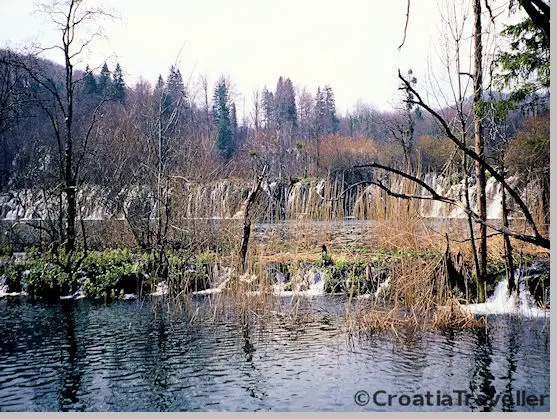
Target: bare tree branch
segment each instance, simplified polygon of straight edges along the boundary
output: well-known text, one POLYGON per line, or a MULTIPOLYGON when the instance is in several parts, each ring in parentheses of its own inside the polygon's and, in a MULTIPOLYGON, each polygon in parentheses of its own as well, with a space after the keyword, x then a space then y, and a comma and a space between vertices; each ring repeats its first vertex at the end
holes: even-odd
POLYGON ((549 240, 537 235, 529 235, 513 232, 509 228, 501 227, 497 227, 485 221, 476 213, 470 209, 463 203, 459 201, 439 194, 429 185, 417 177, 393 168, 377 163, 372 163, 368 164, 355 166, 355 168, 378 168, 396 174, 413 182, 421 186, 432 195, 430 196, 417 195, 394 192, 380 181, 370 181, 370 183, 377 186, 383 190, 389 195, 399 199, 414 200, 432 200, 456 206, 472 217, 477 222, 491 229, 515 238, 522 241, 540 246, 549 249, 549 240))
POLYGON ((441 115, 426 104, 418 93, 402 75, 399 70, 399 78, 404 84, 406 89, 413 93, 416 99, 408 101, 421 107, 427 111, 440 123, 449 139, 452 141, 472 159, 480 164, 504 187, 520 208, 523 213, 528 224, 539 242, 539 245, 546 248, 550 249, 550 243, 549 239, 542 236, 539 231, 528 208, 516 190, 509 185, 503 176, 494 168, 483 159, 474 151, 469 148, 454 135, 447 123, 441 115))
POLYGON ((407 0, 407 5, 406 20, 404 30, 404 34, 402 42, 399 46, 398 49, 399 50, 401 49, 405 42, 407 34, 407 30, 409 21, 410 8, 411 0, 407 0))

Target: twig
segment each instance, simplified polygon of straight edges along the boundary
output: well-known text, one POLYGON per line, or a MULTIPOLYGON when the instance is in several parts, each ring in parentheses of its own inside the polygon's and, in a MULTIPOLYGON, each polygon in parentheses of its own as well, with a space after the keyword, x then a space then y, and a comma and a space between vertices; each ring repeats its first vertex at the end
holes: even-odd
POLYGON ((409 21, 410 7, 411 0, 407 0, 407 5, 406 20, 404 30, 402 43, 398 46, 398 50, 400 50, 404 44, 406 39, 407 34, 407 30, 409 21))

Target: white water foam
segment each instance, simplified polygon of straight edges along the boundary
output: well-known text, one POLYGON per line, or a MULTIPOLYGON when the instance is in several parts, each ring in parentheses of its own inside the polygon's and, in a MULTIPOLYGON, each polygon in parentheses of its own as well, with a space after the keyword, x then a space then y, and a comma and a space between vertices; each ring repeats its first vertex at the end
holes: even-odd
POLYGON ((8 292, 8 286, 2 281, 1 285, 0 286, 0 298, 6 297, 17 296, 25 296, 28 294, 27 293, 23 291, 21 292, 8 292))
POLYGON ((385 295, 388 288, 390 284, 391 278, 392 277, 387 277, 387 279, 380 284, 374 294, 375 298, 379 298, 382 294, 385 295))
POLYGON ((14 296, 24 296, 28 294, 24 291, 20 292, 8 292, 8 285, 5 284, 5 280, 4 276, 0 276, 0 298, 14 296))
POLYGON ((230 277, 227 277, 221 284, 214 288, 210 288, 203 290, 192 292, 192 295, 209 295, 216 294, 221 292, 225 289, 227 285, 230 280, 230 277))
POLYGON ((19 296, 26 296, 29 295, 25 292, 5 292, 5 290, 0 289, 0 298, 6 297, 19 296))
POLYGON ((496 288, 493 295, 484 303, 464 305, 461 309, 475 314, 492 315, 500 315, 509 314, 527 317, 549 317, 550 311, 537 306, 533 298, 523 283, 520 283, 518 297, 515 292, 511 296, 507 296, 507 282, 504 277, 499 283, 496 288))
POLYGON ((282 280, 279 279, 278 283, 273 288, 273 294, 281 297, 302 296, 307 296, 312 297, 324 295, 324 274, 321 269, 312 268, 303 274, 295 289, 291 290, 285 290, 286 284, 284 278, 281 273, 282 280), (300 282, 306 285, 300 286, 300 282))
POLYGON ((151 296, 160 296, 168 294, 168 285, 163 281, 162 281, 157 284, 156 289, 154 292, 150 293, 151 296))

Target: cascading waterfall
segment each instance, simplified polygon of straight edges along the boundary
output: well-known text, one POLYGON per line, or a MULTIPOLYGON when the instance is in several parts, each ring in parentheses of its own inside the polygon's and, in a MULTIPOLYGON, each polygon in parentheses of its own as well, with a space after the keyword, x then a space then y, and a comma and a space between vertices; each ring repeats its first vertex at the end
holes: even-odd
POLYGON ((549 317, 550 313, 549 309, 544 309, 537 306, 529 291, 522 281, 520 282, 518 296, 514 293, 510 296, 507 295, 507 280, 503 277, 497 285, 493 294, 486 303, 471 304, 462 306, 463 310, 476 314, 485 315, 500 315, 504 314, 513 315, 517 315, 527 317, 549 317))
MULTIPOLYGON (((427 173, 424 178, 425 182, 431 186, 437 193, 459 201, 464 203, 466 190, 464 179, 457 183, 451 183, 451 179, 432 173, 427 173)), ((462 208, 455 206, 450 206, 438 201, 423 201, 420 207, 420 214, 425 217, 438 218, 466 218, 466 213, 462 208)), ((500 219, 502 216, 502 207, 501 203, 502 195, 502 186, 491 176, 486 183, 487 215, 488 219, 500 219)), ((476 200, 477 192, 476 186, 472 177, 469 181, 468 193, 471 209, 477 212, 477 204, 476 200)), ((508 183, 513 184, 515 179, 510 178, 508 183)), ((421 192, 425 195, 428 193, 425 190, 421 192)))
MULTIPOLYGON (((267 212, 272 213, 278 206, 287 219, 297 219, 301 216, 307 219, 327 219, 331 216, 345 218, 362 218, 363 208, 378 197, 372 192, 379 191, 377 185, 353 189, 344 196, 340 197, 340 192, 351 185, 343 185, 341 180, 315 179, 301 179, 291 186, 274 182, 264 185, 263 189, 272 202, 267 212)), ((174 202, 178 202, 179 206, 174 212, 184 219, 224 219, 241 218, 243 203, 251 186, 251 182, 238 179, 225 179, 203 184, 188 184, 174 190, 174 194, 180 191, 174 202)), ((146 203, 151 206, 151 217, 155 216, 153 195, 139 186, 116 195, 121 204, 117 205, 104 196, 99 186, 86 185, 80 189, 78 197, 80 216, 87 220, 120 219, 125 218, 120 208, 129 208, 131 201, 146 203)), ((42 191, 21 190, 21 191, 0 194, 0 219, 8 220, 47 219, 48 208, 56 208, 55 197, 46 200, 42 191)), ((440 194, 464 202, 465 182, 461 180, 456 182, 450 177, 446 177, 428 172, 424 177, 424 181, 440 194)), ((436 201, 425 200, 414 202, 423 217, 442 218, 465 218, 464 209, 436 201)), ((489 219, 500 219, 502 214, 501 205, 502 186, 491 176, 487 181, 486 190, 488 206, 487 211, 489 219)), ((472 209, 476 211, 476 186, 471 177, 468 192, 472 209)), ((531 187, 526 187, 523 195, 527 202, 535 198, 536 194, 531 187)), ((392 180, 391 189, 399 192, 403 191, 403 184, 392 180)), ((518 180, 509 177, 508 182, 512 185, 518 180)), ((272 214, 268 214, 264 219, 273 219, 272 214)), ((416 192, 426 195, 427 191, 423 190, 416 192)))

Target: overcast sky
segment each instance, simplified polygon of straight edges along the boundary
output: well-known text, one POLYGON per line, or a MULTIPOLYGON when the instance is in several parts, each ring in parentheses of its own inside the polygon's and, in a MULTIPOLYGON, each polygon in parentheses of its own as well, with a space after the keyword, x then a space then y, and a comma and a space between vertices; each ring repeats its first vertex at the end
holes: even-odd
MULTIPOLYGON (((360 100, 386 110, 394 102, 397 86, 397 69, 406 70, 411 67, 420 81, 428 70, 428 60, 439 46, 439 9, 437 0, 413 0, 407 40, 400 52, 397 48, 402 41, 406 12, 406 0, 195 0, 163 0, 155 1, 133 0, 103 0, 103 4, 118 12, 122 19, 102 22, 106 38, 97 40, 81 67, 88 63, 92 68, 107 60, 111 70, 117 61, 122 64, 128 85, 133 86, 139 75, 154 84, 159 74, 166 78, 170 65, 177 60, 185 81, 195 86, 201 74, 207 74, 211 87, 221 74, 229 76, 235 86, 237 104, 241 113, 244 97, 248 106, 253 90, 266 86, 273 90, 279 76, 290 77, 296 87, 306 86, 313 94, 318 86, 329 84, 335 93, 338 111, 343 114, 360 100)), ((0 0, 0 46, 19 48, 37 41, 45 45, 58 41, 59 36, 43 15, 33 14, 37 0, 0 0)), ((60 57, 52 56, 56 61, 61 62, 60 57)))

